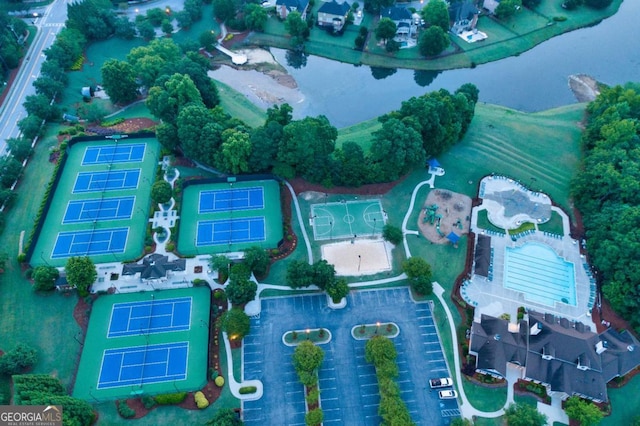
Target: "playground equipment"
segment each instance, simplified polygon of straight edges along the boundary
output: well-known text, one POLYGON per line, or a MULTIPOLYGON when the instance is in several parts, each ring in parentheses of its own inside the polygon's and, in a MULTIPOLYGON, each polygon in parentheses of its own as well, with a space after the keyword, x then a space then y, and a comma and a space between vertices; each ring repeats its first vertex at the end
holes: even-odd
POLYGON ((432 204, 431 206, 427 206, 425 209, 425 216, 423 222, 423 223, 427 223, 428 222, 433 225, 435 220, 437 216, 442 216, 440 215, 436 215, 436 212, 439 208, 437 204, 432 204))
POLYGON ((454 225, 458 227, 458 229, 463 229, 463 226, 460 218, 458 218, 456 224, 454 225))
POLYGON ((441 218, 442 220, 442 215, 438 214, 436 216, 437 223, 436 221, 436 230, 440 237, 444 237, 446 235, 440 230, 441 218))

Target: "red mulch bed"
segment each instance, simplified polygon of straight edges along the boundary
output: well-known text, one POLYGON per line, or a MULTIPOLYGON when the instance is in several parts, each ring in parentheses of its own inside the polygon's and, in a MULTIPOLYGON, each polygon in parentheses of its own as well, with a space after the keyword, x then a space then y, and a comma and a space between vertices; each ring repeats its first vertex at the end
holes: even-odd
POLYGON ((87 326, 88 326, 89 316, 86 312, 91 310, 91 305, 86 302, 84 298, 78 296, 78 301, 75 307, 73 312, 73 316, 78 325, 82 328, 83 332, 86 332, 87 326))
POLYGON ((12 70, 6 83, 7 83, 4 89, 4 90, 0 96, 0 106, 2 105, 8 95, 9 92, 13 83, 14 83, 15 79, 24 59, 24 58, 25 57, 21 58, 19 66, 12 70))

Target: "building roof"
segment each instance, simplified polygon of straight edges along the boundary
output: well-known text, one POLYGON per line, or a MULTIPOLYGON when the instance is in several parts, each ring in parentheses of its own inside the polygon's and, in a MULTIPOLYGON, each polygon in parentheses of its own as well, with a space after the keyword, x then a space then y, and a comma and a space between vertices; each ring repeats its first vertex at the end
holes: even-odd
POLYGON ((479 13, 479 11, 475 5, 469 0, 463 0, 458 2, 452 2, 449 6, 449 17, 452 22, 456 22, 464 20, 471 20, 473 16, 479 13))
POLYGON ((397 6, 393 6, 386 8, 381 9, 381 18, 387 17, 396 22, 404 20, 411 20, 412 16, 411 12, 405 7, 397 6))
POLYGON ((323 2, 322 6, 318 9, 318 13, 322 13, 339 16, 346 16, 350 8, 349 4, 345 2, 339 3, 335 0, 330 1, 332 2, 323 2))
POLYGON ((480 322, 473 322, 472 329, 470 351, 476 355, 476 369, 497 372, 503 376, 506 376, 506 363, 511 362, 525 366, 527 378, 547 384, 552 390, 603 401, 607 400, 606 384, 615 377, 624 375, 640 364, 640 345, 637 339, 628 332, 619 333, 610 329, 598 335, 582 323, 574 322, 548 314, 529 312, 529 321, 520 321, 517 327, 517 331, 511 330, 508 321, 482 314, 480 322))
POLYGON ((478 234, 477 242, 476 247, 474 254, 474 271, 476 275, 479 275, 484 277, 488 277, 489 268, 491 263, 491 237, 482 234, 478 234))
POLYGON ((140 279, 156 279, 166 277, 168 271, 184 271, 186 267, 186 259, 177 259, 169 262, 168 256, 157 254, 151 254, 143 259, 142 264, 135 263, 131 263, 123 265, 123 275, 135 275, 136 273, 140 273, 140 279))
POLYGON ((309 1, 310 0, 276 0, 276 6, 280 6, 282 5, 286 6, 288 10, 294 10, 294 9, 301 13, 305 10, 308 5, 309 1))

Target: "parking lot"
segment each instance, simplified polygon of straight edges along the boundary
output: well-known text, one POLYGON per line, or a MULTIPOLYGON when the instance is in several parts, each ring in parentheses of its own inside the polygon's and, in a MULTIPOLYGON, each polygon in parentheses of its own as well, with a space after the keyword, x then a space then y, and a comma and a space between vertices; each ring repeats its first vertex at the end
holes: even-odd
POLYGON ((374 367, 363 359, 366 341, 352 339, 351 327, 379 322, 396 322, 401 333, 393 340, 397 350, 400 375, 397 379, 402 398, 417 425, 447 425, 460 414, 456 400, 439 401, 436 390, 431 390, 427 383, 430 378, 450 376, 441 350, 429 304, 412 302, 407 288, 388 289, 352 292, 346 308, 335 311, 327 307, 325 295, 297 296, 262 300, 262 311, 259 318, 252 318, 251 331, 244 341, 244 380, 260 379, 264 386, 264 395, 259 401, 243 402, 243 417, 247 425, 277 424, 282 425, 304 425, 305 407, 303 389, 290 362, 294 348, 283 344, 282 336, 288 330, 324 327, 332 332, 332 341, 321 346, 326 354, 319 374, 319 383, 325 424, 372 425, 381 424, 378 415, 379 396, 374 367))

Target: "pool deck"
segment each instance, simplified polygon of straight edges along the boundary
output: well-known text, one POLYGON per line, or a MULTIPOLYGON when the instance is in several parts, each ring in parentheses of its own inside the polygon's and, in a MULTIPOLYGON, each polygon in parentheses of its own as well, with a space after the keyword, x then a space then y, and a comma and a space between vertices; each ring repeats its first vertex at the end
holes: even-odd
POLYGON ((591 317, 591 309, 593 305, 591 280, 584 265, 585 259, 580 253, 579 242, 569 237, 569 218, 562 210, 556 207, 551 208, 563 218, 565 236, 553 236, 537 230, 524 236, 520 236, 514 242, 509 235, 488 234, 477 226, 477 210, 484 208, 482 204, 479 208, 474 208, 472 214, 471 230, 477 234, 485 234, 491 236, 491 246, 493 250, 493 273, 492 280, 475 274, 461 287, 461 294, 467 303, 475 306, 475 320, 479 322, 481 314, 485 314, 497 317, 506 313, 510 315, 512 322, 516 321, 518 307, 522 306, 540 312, 549 313, 572 320, 580 321, 595 331, 596 327, 591 317), (528 242, 537 242, 550 246, 559 256, 574 264, 577 306, 560 303, 550 306, 525 299, 525 295, 521 292, 503 288, 504 276, 505 251, 507 247, 518 247, 528 242))

